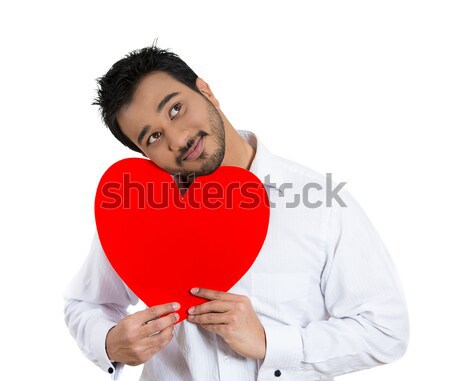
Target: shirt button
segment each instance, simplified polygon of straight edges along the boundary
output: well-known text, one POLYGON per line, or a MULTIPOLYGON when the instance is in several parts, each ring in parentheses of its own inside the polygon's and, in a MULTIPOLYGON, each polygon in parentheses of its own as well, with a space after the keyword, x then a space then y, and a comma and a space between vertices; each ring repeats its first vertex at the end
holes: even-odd
POLYGON ((280 377, 281 375, 281 371, 280 370, 276 370, 274 373, 275 377, 280 377))
POLYGON ((230 361, 230 360, 229 356, 224 356, 224 358, 223 358, 226 363, 229 363, 230 361))
POLYGON ((111 367, 109 367, 108 372, 108 373, 112 374, 114 371, 115 370, 111 367))

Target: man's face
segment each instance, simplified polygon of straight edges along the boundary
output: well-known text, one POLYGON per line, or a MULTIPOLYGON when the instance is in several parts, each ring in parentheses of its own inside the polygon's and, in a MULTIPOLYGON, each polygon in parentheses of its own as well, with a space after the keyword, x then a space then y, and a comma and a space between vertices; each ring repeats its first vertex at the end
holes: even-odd
MULTIPOLYGON (((192 90, 163 72, 155 72, 141 80, 136 90, 131 103, 117 114, 117 120, 123 133, 142 150, 144 154, 160 167, 173 175, 179 174, 187 178, 190 174, 203 175, 211 173, 219 167, 222 162, 225 151, 225 139, 224 124, 220 114, 214 105, 204 96, 192 90)), ((203 81, 198 80, 201 89, 206 89, 206 94, 210 89, 203 81)))

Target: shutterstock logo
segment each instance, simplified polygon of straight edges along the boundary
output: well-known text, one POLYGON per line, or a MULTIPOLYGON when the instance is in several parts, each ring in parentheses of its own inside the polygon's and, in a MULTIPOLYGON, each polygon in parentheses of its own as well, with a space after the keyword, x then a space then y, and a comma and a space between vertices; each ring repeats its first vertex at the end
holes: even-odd
POLYGON ((262 204, 273 208, 282 206, 278 203, 272 202, 269 198, 270 193, 267 187, 277 188, 282 199, 286 193, 289 193, 289 200, 282 207, 293 208, 303 205, 308 208, 318 208, 324 204, 324 198, 326 207, 331 207, 334 199, 341 208, 347 206, 338 194, 346 183, 342 182, 333 188, 331 172, 326 174, 325 188, 319 183, 311 182, 304 185, 299 193, 293 183, 276 184, 271 182, 269 173, 265 178, 264 185, 257 181, 239 181, 221 182, 211 181, 207 182, 193 181, 187 190, 178 186, 175 181, 148 181, 144 182, 134 180, 131 173, 124 172, 120 181, 106 181, 99 190, 101 194, 101 200, 100 207, 106 209, 114 209, 118 208, 129 209, 143 209, 147 208, 158 209, 163 209, 171 207, 184 208, 197 208, 218 209, 223 208, 230 209, 236 207, 247 209, 257 208, 262 204), (296 190, 296 192, 286 192, 288 190, 296 190), (312 200, 314 194, 318 200, 312 200), (325 192, 325 198, 321 193, 325 192))
MULTIPOLYGON (((301 194, 293 192, 293 200, 286 203, 286 208, 294 208, 298 206, 302 203, 306 208, 317 208, 323 206, 323 201, 320 199, 312 202, 311 198, 311 194, 314 193, 320 198, 322 192, 325 191, 325 203, 326 207, 331 207, 333 199, 342 207, 348 207, 338 194, 346 184, 346 182, 340 182, 337 186, 333 188, 332 173, 326 173, 325 190, 321 184, 314 182, 309 182, 304 185, 301 190, 301 194)), ((283 183, 279 185, 270 181, 270 174, 265 176, 265 184, 274 187, 278 189, 283 198, 285 195, 285 190, 289 189, 293 189, 293 183, 283 183)), ((272 201, 269 206, 274 207, 276 206, 272 201)))
POLYGON ((170 207, 186 208, 189 204, 189 208, 199 208, 218 209, 224 207, 228 209, 234 208, 237 201, 239 207, 245 209, 257 208, 262 203, 268 204, 268 198, 261 196, 263 184, 253 181, 244 182, 240 181, 229 182, 225 185, 214 181, 203 183, 194 181, 189 187, 189 191, 185 192, 174 181, 144 182, 132 181, 130 173, 124 173, 121 182, 106 182, 101 189, 103 201, 99 207, 107 209, 121 208, 126 209, 136 208, 141 209, 147 208, 158 209, 164 209, 170 207))

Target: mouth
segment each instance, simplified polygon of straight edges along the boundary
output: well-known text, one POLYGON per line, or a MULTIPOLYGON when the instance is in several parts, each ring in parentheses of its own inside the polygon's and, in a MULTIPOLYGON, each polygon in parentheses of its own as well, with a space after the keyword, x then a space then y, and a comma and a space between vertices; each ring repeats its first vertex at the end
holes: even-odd
POLYGON ((197 140, 183 157, 182 160, 185 161, 191 161, 195 160, 200 156, 203 151, 203 137, 201 137, 197 139, 197 140))

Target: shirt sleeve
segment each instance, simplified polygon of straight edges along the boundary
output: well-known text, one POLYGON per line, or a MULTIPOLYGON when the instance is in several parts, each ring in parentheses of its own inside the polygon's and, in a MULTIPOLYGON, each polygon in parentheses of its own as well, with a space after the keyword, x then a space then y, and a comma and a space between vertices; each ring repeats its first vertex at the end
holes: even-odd
POLYGON ((409 322, 405 299, 397 273, 389 254, 376 231, 361 208, 348 192, 344 191, 341 196, 348 207, 333 206, 326 221, 328 233, 324 244, 326 261, 322 272, 320 285, 329 319, 321 321, 313 321, 304 327, 281 325, 265 325, 267 347, 266 356, 261 366, 258 380, 273 380, 277 372, 284 372, 303 379, 325 379, 391 362, 399 358, 405 353, 409 337, 409 322))
POLYGON ((138 299, 120 278, 110 264, 102 248, 97 234, 94 235, 89 254, 80 270, 68 286, 64 294, 64 311, 66 323, 71 334, 75 339, 84 355, 101 368, 111 374, 113 380, 118 380, 124 364, 110 362, 105 347, 106 336, 109 330, 117 324, 121 319, 127 315, 127 308, 132 304, 136 304, 138 299))

